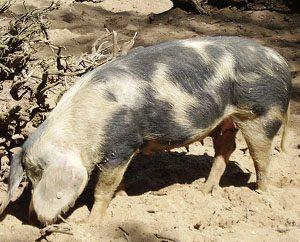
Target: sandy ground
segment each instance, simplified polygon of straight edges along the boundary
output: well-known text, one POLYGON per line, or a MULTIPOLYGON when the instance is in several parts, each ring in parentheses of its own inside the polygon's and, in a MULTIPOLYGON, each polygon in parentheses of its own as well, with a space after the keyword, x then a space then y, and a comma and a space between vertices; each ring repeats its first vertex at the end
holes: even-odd
MULTIPOLYGON (((300 29, 300 14, 288 15, 266 11, 250 11, 242 12, 230 9, 217 10, 209 16, 200 16, 175 9, 162 13, 172 6, 169 1, 142 1, 105 1, 95 4, 64 2, 59 10, 54 11, 50 16, 52 23, 50 35, 54 43, 66 46, 66 52, 74 54, 90 51, 92 44, 107 28, 117 30, 121 38, 139 32, 135 46, 144 46, 169 40, 206 35, 232 35, 247 36, 276 49, 287 58, 294 76, 290 126, 288 136, 288 149, 286 153, 278 153, 280 135, 276 136, 271 156, 270 174, 270 188, 268 192, 259 193, 251 189, 255 180, 254 168, 244 141, 240 133, 238 133, 237 148, 231 158, 231 162, 222 178, 221 188, 208 195, 203 195, 200 191, 210 171, 213 153, 211 140, 207 138, 204 145, 196 144, 191 146, 187 154, 183 148, 167 153, 158 154, 152 157, 139 157, 132 162, 125 176, 126 190, 129 196, 117 196, 110 205, 101 227, 93 229, 81 221, 87 217, 92 201, 92 192, 88 188, 77 202, 74 209, 65 216, 73 228, 73 235, 53 234, 41 239, 38 226, 29 225, 27 216, 29 192, 25 193, 19 200, 9 206, 5 215, 0 218, 0 241, 31 241, 35 240, 64 241, 180 241, 299 241, 300 235, 300 65, 299 41, 300 29)), ((50 1, 38 1, 28 0, 26 4, 34 6, 46 6, 50 1)), ((22 11, 22 4, 18 3, 10 9, 16 13, 22 11)), ((41 58, 48 53, 41 52, 41 58)))

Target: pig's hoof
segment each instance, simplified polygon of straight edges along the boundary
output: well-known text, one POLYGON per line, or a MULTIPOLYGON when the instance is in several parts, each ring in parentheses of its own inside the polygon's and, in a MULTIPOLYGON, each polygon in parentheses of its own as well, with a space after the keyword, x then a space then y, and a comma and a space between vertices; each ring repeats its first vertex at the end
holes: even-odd
POLYGON ((125 190, 120 190, 118 191, 117 191, 115 195, 118 196, 128 196, 128 195, 125 190))
POLYGON ((218 190, 220 190, 221 189, 219 185, 209 184, 205 183, 203 188, 201 190, 204 195, 206 194, 210 194, 210 193, 212 194, 218 190))
POLYGON ((92 221, 88 220, 88 223, 87 223, 89 227, 96 228, 102 227, 101 226, 101 221, 92 221))
POLYGON ((208 194, 212 191, 212 187, 204 186, 201 190, 201 191, 204 195, 208 194))
POLYGON ((204 195, 207 194, 211 193, 213 189, 214 186, 211 184, 209 184, 205 183, 203 188, 201 190, 204 195))
POLYGON ((258 181, 253 185, 255 186, 251 188, 257 192, 257 193, 261 194, 268 191, 268 187, 266 183, 267 182, 262 181, 258 181))
POLYGON ((268 186, 266 184, 262 184, 258 183, 257 185, 257 189, 255 190, 259 190, 263 192, 267 192, 268 190, 268 186))
POLYGON ((86 221, 89 226, 92 227, 100 227, 102 223, 102 219, 101 215, 97 216, 90 215, 87 219, 87 221, 86 221))

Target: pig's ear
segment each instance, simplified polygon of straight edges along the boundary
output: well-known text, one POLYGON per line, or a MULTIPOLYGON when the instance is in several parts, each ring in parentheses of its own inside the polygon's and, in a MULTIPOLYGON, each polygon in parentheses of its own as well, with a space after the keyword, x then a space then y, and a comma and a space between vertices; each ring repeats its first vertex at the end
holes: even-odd
POLYGON ((88 180, 87 169, 82 165, 69 162, 63 164, 53 164, 47 167, 43 174, 42 178, 34 189, 33 194, 32 200, 34 209, 40 221, 47 224, 53 223, 61 213, 66 211, 73 206, 76 200, 82 192, 86 185, 88 180))
POLYGON ((9 177, 8 193, 4 192, 0 194, 0 215, 1 215, 9 203, 10 201, 14 201, 18 198, 19 198, 27 184, 25 173, 22 164, 22 160, 23 152, 21 148, 14 156, 11 162, 9 177), (21 181, 22 183, 23 187, 20 187, 21 181))
POLYGON ((13 158, 10 167, 9 180, 9 184, 8 188, 9 192, 9 200, 13 202, 19 198, 27 184, 28 184, 24 169, 22 163, 23 154, 23 150, 21 149, 22 150, 18 150, 18 152, 13 155, 13 158), (21 188, 20 185, 23 180, 23 185, 21 188))

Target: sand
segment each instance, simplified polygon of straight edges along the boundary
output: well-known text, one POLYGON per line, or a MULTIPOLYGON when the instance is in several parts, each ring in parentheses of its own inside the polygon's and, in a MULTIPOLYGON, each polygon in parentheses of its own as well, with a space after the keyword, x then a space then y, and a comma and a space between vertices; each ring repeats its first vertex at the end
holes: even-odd
MULTIPOLYGON (((212 194, 202 195, 201 190, 210 170, 213 155, 212 142, 208 137, 203 146, 199 143, 192 145, 189 152, 179 149, 149 157, 139 157, 133 161, 125 176, 125 183, 128 196, 118 196, 114 198, 100 227, 94 229, 82 221, 88 216, 93 194, 89 189, 81 196, 74 209, 65 217, 72 226, 73 235, 53 234, 47 236, 47 240, 52 241, 177 241, 185 242, 200 241, 299 241, 300 235, 300 74, 299 34, 300 34, 299 14, 285 15, 281 13, 266 11, 248 11, 242 12, 229 8, 218 10, 208 16, 202 16, 175 9, 162 13, 172 7, 170 1, 112 1, 107 0, 100 3, 73 3, 73 1, 62 1, 60 9, 50 13, 51 25, 50 36, 54 43, 64 45, 67 53, 76 55, 86 51, 90 51, 93 41, 103 34, 106 28, 117 30, 120 37, 129 37, 138 32, 137 40, 135 46, 145 46, 173 39, 181 39, 195 36, 214 35, 236 35, 250 37, 279 51, 288 61, 293 72, 293 94, 291 104, 291 118, 288 135, 288 148, 286 153, 279 153, 278 148, 282 132, 277 135, 273 145, 269 175, 270 187, 268 192, 259 193, 251 189, 255 178, 254 167, 245 143, 240 133, 238 133, 237 148, 231 158, 231 162, 222 178, 220 189, 214 190, 212 194), (149 13, 158 13, 153 15, 149 18, 149 13)), ((5 215, 0 218, 0 241, 32 241, 40 238, 39 229, 36 225, 30 225, 27 219, 29 194, 27 191, 19 200, 8 207, 5 215)), ((39 7, 48 5, 50 1, 40 1, 26 0, 26 4, 39 7)), ((16 13, 22 11, 21 0, 11 10, 16 13)), ((1 91, 1 95, 10 95, 5 85, 5 90, 1 91)), ((40 56, 48 54, 41 51, 40 56)))

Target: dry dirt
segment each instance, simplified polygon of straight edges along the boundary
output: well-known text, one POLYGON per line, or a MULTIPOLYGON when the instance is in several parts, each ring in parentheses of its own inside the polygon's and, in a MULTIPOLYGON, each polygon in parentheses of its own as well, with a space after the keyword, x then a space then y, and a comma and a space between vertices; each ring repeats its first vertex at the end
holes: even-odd
MULTIPOLYGON (((101 227, 93 228, 82 222, 88 214, 92 203, 92 189, 87 189, 78 201, 74 208, 66 217, 73 229, 73 235, 52 234, 44 238, 40 237, 38 226, 30 225, 27 219, 29 191, 25 192, 18 201, 9 206, 5 215, 0 218, 0 241, 32 241, 36 240, 63 241, 183 241, 300 241, 300 236, 300 62, 300 35, 300 14, 288 14, 266 11, 240 11, 228 8, 217 10, 208 16, 202 16, 175 9, 164 12, 171 6, 169 1, 152 1, 114 1, 108 0, 101 3, 74 3, 70 0, 63 2, 61 8, 51 13, 50 17, 52 24, 50 34, 52 41, 66 47, 66 52, 75 55, 89 51, 94 40, 105 32, 105 28, 114 29, 122 36, 132 36, 137 30, 138 34, 135 46, 145 46, 169 40, 208 35, 232 35, 247 36, 276 49, 288 60, 293 72, 293 94, 291 104, 291 118, 288 137, 288 149, 286 153, 278 153, 280 135, 276 136, 271 156, 270 175, 270 188, 268 192, 259 193, 251 189, 255 180, 254 168, 244 141, 240 133, 238 133, 237 148, 231 158, 231 164, 227 169, 222 179, 221 188, 208 195, 203 195, 200 191, 211 167, 213 152, 211 140, 207 138, 204 145, 196 144, 191 146, 189 152, 185 154, 185 149, 178 149, 168 153, 158 154, 152 157, 139 157, 133 161, 125 176, 126 190, 129 196, 117 196, 110 205, 101 227)), ((28 7, 47 6, 51 1, 42 1, 26 0, 28 7)), ((23 8, 20 0, 10 10, 18 14, 23 8)), ((41 58, 49 53, 41 51, 41 58)))

